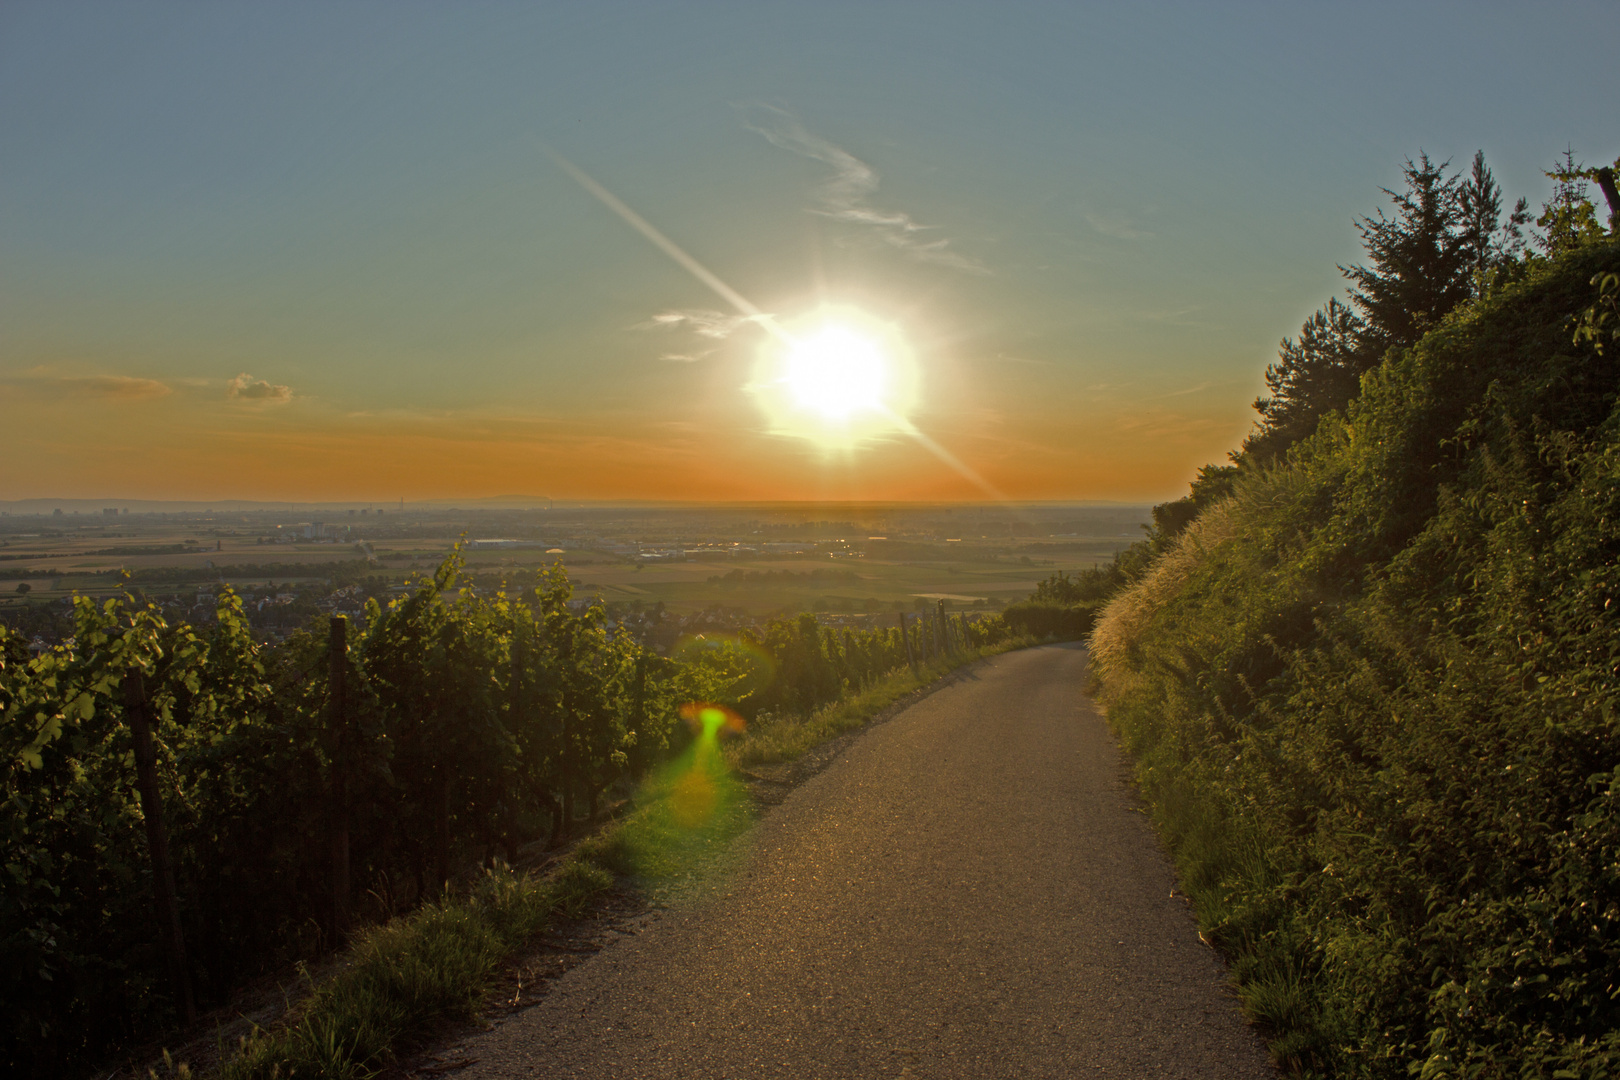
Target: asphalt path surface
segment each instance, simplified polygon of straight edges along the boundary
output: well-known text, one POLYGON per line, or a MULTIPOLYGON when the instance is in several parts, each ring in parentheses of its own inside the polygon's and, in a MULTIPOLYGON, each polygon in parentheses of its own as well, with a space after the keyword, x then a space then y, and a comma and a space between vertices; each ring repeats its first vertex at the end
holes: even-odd
POLYGON ((832 764, 761 816, 738 869, 703 899, 658 912, 548 984, 540 1002, 454 1048, 459 1078, 555 1077, 640 1078, 1078 1077, 1275 1078, 1260 1041, 1243 1020, 1217 955, 1201 943, 1192 917, 1128 783, 1121 752, 1082 691, 1087 655, 1079 646, 1050 646, 998 656, 856 738, 832 764))

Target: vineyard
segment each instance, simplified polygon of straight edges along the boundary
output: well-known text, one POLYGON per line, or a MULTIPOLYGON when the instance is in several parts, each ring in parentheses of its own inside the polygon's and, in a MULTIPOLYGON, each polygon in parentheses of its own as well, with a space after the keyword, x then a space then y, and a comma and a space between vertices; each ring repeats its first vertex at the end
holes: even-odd
POLYGON ((135 598, 75 602, 73 638, 31 658, 24 638, 0 628, 0 708, 3 712, 5 887, 0 896, 0 971, 6 1005, 3 1068, 18 1075, 68 1071, 225 1000, 243 981, 334 948, 355 925, 380 922, 438 896, 447 883, 477 866, 562 844, 640 776, 691 742, 680 707, 716 701, 750 722, 802 715, 940 652, 988 644, 1008 633, 1000 619, 971 622, 939 612, 881 629, 831 631, 807 615, 733 635, 693 637, 660 655, 597 607, 576 602, 560 566, 491 592, 455 588, 462 570, 460 551, 387 607, 371 601, 360 619, 331 618, 272 648, 256 644, 236 594, 225 590, 208 625, 177 623, 135 598))

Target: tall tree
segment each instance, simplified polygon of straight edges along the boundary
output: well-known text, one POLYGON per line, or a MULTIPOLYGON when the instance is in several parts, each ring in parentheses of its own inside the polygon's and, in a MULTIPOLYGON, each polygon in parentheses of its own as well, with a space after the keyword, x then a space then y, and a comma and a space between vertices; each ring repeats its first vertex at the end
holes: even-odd
POLYGON ((1502 217, 1501 190, 1485 163, 1483 152, 1477 151, 1470 172, 1457 187, 1462 231, 1470 264, 1472 290, 1475 297, 1487 293, 1498 276, 1518 263, 1526 247, 1523 229, 1530 221, 1528 201, 1521 197, 1504 221, 1502 217))
POLYGON ((1257 463, 1273 460, 1314 430, 1321 416, 1344 407, 1358 393, 1360 376, 1378 364, 1390 349, 1409 347, 1457 305, 1489 289, 1499 272, 1515 261, 1524 245, 1522 229, 1529 216, 1522 199, 1503 222, 1501 190, 1479 152, 1468 175, 1448 174, 1449 162, 1435 163, 1423 154, 1403 165, 1404 190, 1383 189, 1394 209, 1357 220, 1367 262, 1339 269, 1351 284, 1346 303, 1333 299, 1304 323, 1298 336, 1281 342, 1278 361, 1266 370, 1267 393, 1254 402, 1261 419, 1243 445, 1242 456, 1257 463))
MULTIPOLYGON (((1568 149, 1562 161, 1544 174, 1555 181, 1553 194, 1545 204, 1535 224, 1543 231, 1536 244, 1546 255, 1553 256, 1603 237, 1604 230, 1588 192, 1588 179, 1598 179, 1607 196, 1614 183, 1612 169, 1593 170, 1575 164, 1573 150, 1568 149)), ((1620 206, 1615 206, 1616 213, 1620 215, 1620 206)))
POLYGON ((1357 224, 1370 264, 1339 268, 1354 285, 1349 298, 1364 322, 1363 336, 1379 358, 1390 348, 1408 346, 1471 294, 1472 230, 1465 219, 1460 177, 1446 175, 1447 163, 1435 164, 1423 153, 1416 164, 1409 159, 1403 169, 1407 190, 1398 193, 1385 188, 1397 212, 1391 218, 1380 209, 1376 218, 1363 218, 1357 224))

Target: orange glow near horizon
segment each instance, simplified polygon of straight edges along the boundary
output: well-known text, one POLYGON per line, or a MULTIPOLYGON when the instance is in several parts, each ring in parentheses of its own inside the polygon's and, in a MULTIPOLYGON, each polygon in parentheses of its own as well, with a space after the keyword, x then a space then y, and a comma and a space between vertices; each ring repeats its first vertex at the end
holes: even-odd
MULTIPOLYGON (((984 491, 907 437, 874 444, 855 456, 807 454, 803 440, 773 437, 749 429, 753 419, 733 406, 658 425, 627 417, 515 417, 464 414, 330 417, 314 411, 226 410, 176 400, 177 396, 28 405, 31 422, 10 432, 2 499, 51 498, 255 499, 301 501, 379 501, 531 495, 562 499, 716 502, 984 502, 984 491)), ((1120 455, 1120 433, 1111 427, 1087 432, 1059 413, 1022 415, 1016 441, 991 425, 949 431, 950 444, 966 465, 1014 500, 1092 499, 1138 502, 1176 495, 1190 442, 1146 431, 1135 455, 1120 455)))

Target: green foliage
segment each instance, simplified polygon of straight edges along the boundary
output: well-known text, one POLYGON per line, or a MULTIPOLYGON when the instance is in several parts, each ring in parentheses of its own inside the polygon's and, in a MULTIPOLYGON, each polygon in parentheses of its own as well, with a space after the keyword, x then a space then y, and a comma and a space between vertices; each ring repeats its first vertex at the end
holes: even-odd
POLYGON ((1596 1077, 1620 1072, 1620 862, 1620 442, 1620 369, 1572 329, 1620 261, 1620 246, 1607 242, 1574 247, 1456 314, 1369 374, 1345 417, 1330 416, 1276 468, 1243 470, 1228 498, 1209 507, 1106 610, 1092 638, 1097 681, 1208 932, 1230 958, 1247 1008, 1271 1028, 1276 1056, 1304 1075, 1372 1077, 1596 1077))
POLYGON ((1582 313, 1576 323, 1572 343, 1579 346, 1584 344, 1601 356, 1606 346, 1620 342, 1620 273, 1610 271, 1596 274, 1591 282, 1597 293, 1594 303, 1582 313))

